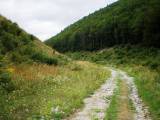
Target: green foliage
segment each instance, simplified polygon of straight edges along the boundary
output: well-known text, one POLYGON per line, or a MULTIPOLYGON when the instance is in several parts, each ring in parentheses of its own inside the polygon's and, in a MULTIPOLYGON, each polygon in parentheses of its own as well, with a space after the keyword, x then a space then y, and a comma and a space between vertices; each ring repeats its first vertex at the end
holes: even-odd
POLYGON ((160 47, 160 28, 159 30, 160 22, 159 23, 160 15, 160 4, 159 0, 120 0, 100 10, 86 17, 71 25, 62 31, 62 32, 46 41, 46 45, 47 44, 55 48, 59 51, 63 52, 70 51, 92 51, 97 50, 116 45, 123 44, 130 44, 134 45, 136 44, 140 44, 143 46, 149 46, 160 47))
POLYGON ((58 60, 57 59, 53 57, 49 57, 45 54, 39 52, 35 52, 31 55, 31 59, 33 59, 35 61, 48 64, 49 65, 53 65, 51 64, 57 65, 58 64, 58 60))
POLYGON ((23 46, 21 45, 25 45, 33 41, 36 38, 33 36, 28 34, 21 29, 20 29, 16 23, 13 23, 9 20, 8 20, 0 15, 0 51, 2 54, 6 54, 6 53, 16 49, 17 48, 23 46))
POLYGON ((160 70, 155 70, 141 66, 126 66, 122 68, 124 69, 130 73, 134 78, 135 76, 135 82, 137 86, 139 94, 142 98, 145 103, 146 103, 149 108, 151 115, 152 119, 154 120, 158 120, 160 117, 160 98, 160 80, 160 70))
POLYGON ((106 120, 116 120, 117 118, 117 110, 118 112, 117 108, 118 104, 117 106, 117 100, 118 96, 117 98, 118 94, 119 91, 117 91, 119 90, 115 91, 113 96, 112 96, 110 105, 106 112, 105 119, 106 120))
POLYGON ((28 61, 28 58, 26 56, 22 55, 18 52, 13 52, 11 55, 11 61, 15 63, 20 63, 28 61))
POLYGON ((13 89, 14 91, 14 86, 11 81, 11 73, 10 72, 6 70, 7 66, 7 65, 3 59, 3 57, 1 57, 0 60, 0 88, 2 88, 8 92, 12 91, 13 89))
POLYGON ((2 72, 4 73, 0 73, 0 86, 6 90, 8 92, 12 91, 13 89, 14 91, 14 86, 11 81, 11 74, 8 72, 2 72))
POLYGON ((155 48, 150 48, 138 46, 122 45, 121 46, 117 46, 110 48, 95 52, 84 52, 66 53, 67 55, 76 60, 87 60, 92 61, 97 63, 117 65, 130 64, 137 64, 148 67, 151 69, 159 69, 160 67, 160 50, 155 48))
POLYGON ((9 57, 9 58, 12 62, 17 63, 31 62, 31 61, 43 63, 51 65, 53 64, 56 65, 58 64, 58 59, 57 59, 51 55, 48 55, 46 51, 45 53, 45 50, 42 50, 38 47, 41 47, 40 45, 44 43, 39 42, 39 46, 38 45, 36 46, 34 42, 36 41, 36 38, 34 36, 27 33, 21 29, 19 27, 16 23, 13 23, 5 18, 1 16, 0 17, 0 53, 9 57))

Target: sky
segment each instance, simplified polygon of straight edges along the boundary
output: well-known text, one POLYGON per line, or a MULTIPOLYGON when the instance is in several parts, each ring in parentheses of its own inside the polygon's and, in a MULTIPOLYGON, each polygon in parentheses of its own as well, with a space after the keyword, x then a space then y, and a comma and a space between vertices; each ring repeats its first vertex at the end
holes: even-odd
POLYGON ((52 37, 63 30, 64 28, 80 19, 85 16, 89 15, 91 13, 112 3, 116 1, 117 0, 0 0, 0 14, 8 18, 14 22, 18 23, 19 26, 29 33, 34 35, 43 41, 52 37))

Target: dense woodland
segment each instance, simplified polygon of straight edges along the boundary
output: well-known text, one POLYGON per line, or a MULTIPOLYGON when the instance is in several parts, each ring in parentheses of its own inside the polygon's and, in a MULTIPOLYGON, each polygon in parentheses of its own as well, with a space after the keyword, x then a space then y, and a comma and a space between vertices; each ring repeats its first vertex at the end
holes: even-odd
POLYGON ((160 28, 159 30, 160 24, 160 20, 159 22, 160 16, 160 1, 158 0, 120 0, 116 2, 86 17, 71 25, 62 31, 62 32, 57 35, 46 41, 46 45, 47 44, 53 47, 62 52, 71 51, 79 51, 83 50, 92 51, 116 45, 123 44, 139 44, 142 46, 147 46, 160 47, 160 28))

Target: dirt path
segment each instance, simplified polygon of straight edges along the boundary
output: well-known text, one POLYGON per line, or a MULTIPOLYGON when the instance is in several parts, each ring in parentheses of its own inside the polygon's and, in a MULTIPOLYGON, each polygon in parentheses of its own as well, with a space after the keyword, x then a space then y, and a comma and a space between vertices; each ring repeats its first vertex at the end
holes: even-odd
POLYGON ((121 83, 121 93, 119 99, 121 103, 119 109, 117 119, 120 120, 133 120, 131 119, 138 120, 151 120, 149 117, 148 109, 147 109, 138 95, 137 89, 134 83, 133 78, 129 77, 126 73, 122 71, 116 70, 111 69, 112 74, 110 79, 107 80, 106 83, 101 86, 101 88, 96 91, 93 95, 88 98, 87 97, 84 101, 84 105, 85 105, 83 109, 78 111, 74 114, 65 120, 104 120, 105 118, 106 111, 109 106, 111 102, 111 98, 114 92, 115 88, 117 88, 117 79, 120 75, 121 83), (134 109, 135 107, 135 112, 131 111, 129 107, 129 101, 130 99, 133 104, 134 109))
POLYGON ((111 70, 112 74, 111 78, 107 80, 105 84, 101 86, 101 88, 96 91, 91 97, 85 99, 84 102, 85 105, 83 109, 80 111, 74 114, 74 115, 67 119, 68 120, 103 120, 105 116, 105 112, 107 107, 109 106, 110 100, 109 98, 113 95, 113 92, 116 86, 116 81, 115 79, 117 75, 117 72, 113 70, 111 70))

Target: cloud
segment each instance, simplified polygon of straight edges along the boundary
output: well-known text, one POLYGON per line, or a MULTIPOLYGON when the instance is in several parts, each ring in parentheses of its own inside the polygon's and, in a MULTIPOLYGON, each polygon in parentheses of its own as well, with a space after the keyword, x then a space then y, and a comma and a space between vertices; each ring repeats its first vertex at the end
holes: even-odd
POLYGON ((35 35, 36 36, 42 40, 45 40, 55 35, 69 25, 75 22, 81 18, 97 10, 106 6, 107 5, 117 0, 0 0, 0 13, 15 22, 16 22, 24 29, 28 32, 35 35))

